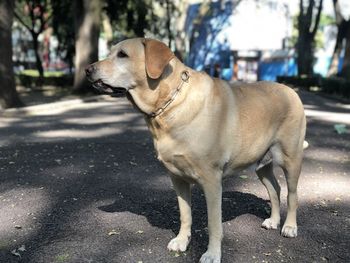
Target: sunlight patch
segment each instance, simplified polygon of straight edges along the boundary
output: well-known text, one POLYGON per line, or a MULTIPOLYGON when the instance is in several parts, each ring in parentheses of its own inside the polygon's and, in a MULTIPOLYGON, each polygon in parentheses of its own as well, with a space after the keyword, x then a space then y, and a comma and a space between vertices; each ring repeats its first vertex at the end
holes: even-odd
POLYGON ((312 117, 318 120, 330 122, 335 123, 343 123, 350 124, 350 120, 349 115, 348 113, 341 113, 322 111, 307 109, 305 109, 305 113, 307 117, 312 117))
POLYGON ((119 134, 123 132, 123 130, 119 128, 105 127, 104 128, 94 129, 95 130, 81 129, 64 129, 60 130, 44 131, 40 131, 35 133, 34 136, 41 138, 97 138, 106 136, 119 134))

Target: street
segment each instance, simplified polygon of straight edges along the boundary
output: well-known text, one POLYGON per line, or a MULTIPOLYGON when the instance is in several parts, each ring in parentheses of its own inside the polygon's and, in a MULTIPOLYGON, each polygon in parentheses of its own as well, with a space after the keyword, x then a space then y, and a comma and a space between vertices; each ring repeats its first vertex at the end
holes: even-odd
MULTIPOLYGON (((167 244, 176 234, 179 228, 179 218, 176 196, 166 171, 155 156, 151 136, 141 115, 135 111, 125 98, 113 98, 102 96, 93 101, 66 103, 64 107, 56 104, 18 111, 3 111, 0 121, 0 262, 135 262, 189 262, 197 262, 206 249, 208 238, 205 200, 202 191, 197 187, 193 187, 193 216, 192 239, 187 252, 180 254, 167 252, 167 244)), ((306 92, 300 92, 308 118, 307 139, 309 146, 305 151, 304 163, 299 185, 298 237, 294 239, 283 238, 277 230, 264 230, 260 226, 264 219, 268 217, 269 205, 267 192, 254 173, 246 171, 239 175, 224 180, 223 193, 223 219, 224 237, 222 245, 222 262, 350 262, 350 133, 338 134, 334 128, 334 124, 346 124, 350 128, 350 106, 306 92)), ((286 214, 286 187, 282 170, 278 168, 275 173, 282 187, 281 208, 283 221, 286 214)))

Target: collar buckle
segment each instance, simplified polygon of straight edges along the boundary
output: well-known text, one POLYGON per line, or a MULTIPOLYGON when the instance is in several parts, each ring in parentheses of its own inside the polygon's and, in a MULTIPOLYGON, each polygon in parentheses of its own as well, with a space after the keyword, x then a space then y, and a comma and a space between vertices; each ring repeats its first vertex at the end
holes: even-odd
POLYGON ((189 72, 186 70, 185 70, 181 73, 181 77, 182 81, 187 82, 188 82, 189 78, 189 72))

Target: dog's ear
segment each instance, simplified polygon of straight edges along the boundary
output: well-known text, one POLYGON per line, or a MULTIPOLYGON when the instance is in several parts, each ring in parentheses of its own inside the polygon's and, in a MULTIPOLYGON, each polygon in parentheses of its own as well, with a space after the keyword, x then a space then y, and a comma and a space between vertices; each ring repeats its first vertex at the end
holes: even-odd
POLYGON ((143 43, 145 47, 145 63, 146 71, 148 76, 153 79, 157 79, 160 77, 164 70, 166 66, 169 62, 174 56, 173 52, 163 43, 159 41, 151 39, 145 39, 144 38, 143 43))

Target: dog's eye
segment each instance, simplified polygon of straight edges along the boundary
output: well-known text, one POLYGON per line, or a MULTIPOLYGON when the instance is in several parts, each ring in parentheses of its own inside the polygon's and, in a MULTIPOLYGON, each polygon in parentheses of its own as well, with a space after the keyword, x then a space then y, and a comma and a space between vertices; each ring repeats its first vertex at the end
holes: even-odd
POLYGON ((121 50, 117 53, 117 57, 121 58, 125 58, 129 56, 122 50, 121 50))

